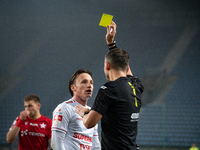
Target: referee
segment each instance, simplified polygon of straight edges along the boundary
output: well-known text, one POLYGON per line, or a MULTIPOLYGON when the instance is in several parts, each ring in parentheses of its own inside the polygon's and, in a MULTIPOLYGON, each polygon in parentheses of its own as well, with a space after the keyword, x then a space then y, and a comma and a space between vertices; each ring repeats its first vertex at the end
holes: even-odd
POLYGON ((129 54, 125 50, 116 47, 114 39, 116 32, 116 25, 113 21, 107 28, 106 40, 110 50, 105 56, 104 71, 106 78, 108 82, 103 85, 99 90, 92 106, 91 111, 89 111, 79 105, 76 106, 77 110, 76 111, 79 115, 83 117, 83 122, 86 128, 90 128, 96 125, 101 118, 102 136, 102 140, 101 142, 102 150, 135 150, 138 148, 136 144, 136 139, 138 127, 138 122, 141 105, 141 95, 143 91, 143 87, 140 80, 137 77, 133 76, 129 66, 129 54))

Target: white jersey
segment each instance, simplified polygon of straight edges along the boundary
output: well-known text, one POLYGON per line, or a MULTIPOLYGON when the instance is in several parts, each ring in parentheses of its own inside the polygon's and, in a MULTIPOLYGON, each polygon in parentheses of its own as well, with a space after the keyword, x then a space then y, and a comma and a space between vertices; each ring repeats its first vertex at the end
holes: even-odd
MULTIPOLYGON (((82 117, 81 117, 76 113, 75 112, 75 107, 76 105, 80 105, 77 101, 72 98, 72 99, 69 100, 62 103, 57 106, 53 113, 53 118, 52 131, 54 130, 59 131, 65 133, 65 137, 63 142, 64 144, 65 150, 92 150, 92 144, 96 144, 92 141, 94 136, 97 136, 98 138, 98 133, 97 128, 98 130, 98 123, 94 128, 88 129, 84 126, 82 117)), ((98 147, 99 147, 100 150, 100 144, 98 147)), ((89 107, 87 106, 87 108, 91 108, 89 107)))

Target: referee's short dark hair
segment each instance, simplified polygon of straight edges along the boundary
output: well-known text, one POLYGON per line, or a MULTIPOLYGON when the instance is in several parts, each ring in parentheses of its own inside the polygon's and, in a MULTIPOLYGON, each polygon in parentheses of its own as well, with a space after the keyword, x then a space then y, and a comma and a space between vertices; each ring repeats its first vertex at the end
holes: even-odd
POLYGON ((28 96, 24 98, 24 102, 31 101, 29 100, 34 100, 36 104, 37 103, 40 103, 40 99, 39 96, 38 96, 34 94, 30 94, 32 95, 28 95, 28 96))
POLYGON ((118 70, 126 71, 128 66, 129 66, 129 56, 128 52, 121 48, 114 48, 105 55, 105 58, 110 64, 113 69, 118 70))
POLYGON ((80 69, 76 71, 71 77, 69 81, 69 91, 72 97, 73 95, 73 91, 71 89, 71 85, 73 85, 75 81, 78 76, 79 75, 83 73, 87 73, 88 74, 92 77, 92 72, 89 71, 84 69, 80 69))

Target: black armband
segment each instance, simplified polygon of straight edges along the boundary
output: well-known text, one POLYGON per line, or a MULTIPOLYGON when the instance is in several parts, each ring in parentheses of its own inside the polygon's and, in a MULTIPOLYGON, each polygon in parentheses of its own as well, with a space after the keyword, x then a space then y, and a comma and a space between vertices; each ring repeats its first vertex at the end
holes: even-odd
POLYGON ((108 47, 109 47, 109 51, 111 51, 113 49, 117 48, 117 46, 116 46, 116 41, 113 42, 113 43, 110 44, 107 44, 108 47), (113 46, 113 47, 110 47, 110 46, 113 46), (113 45, 114 45, 114 46, 113 45))
POLYGON ((116 44, 114 47, 109 48, 109 52, 110 51, 113 49, 117 48, 116 44))
POLYGON ((107 44, 107 46, 111 46, 116 45, 116 41, 112 41, 114 42, 110 44, 107 44))

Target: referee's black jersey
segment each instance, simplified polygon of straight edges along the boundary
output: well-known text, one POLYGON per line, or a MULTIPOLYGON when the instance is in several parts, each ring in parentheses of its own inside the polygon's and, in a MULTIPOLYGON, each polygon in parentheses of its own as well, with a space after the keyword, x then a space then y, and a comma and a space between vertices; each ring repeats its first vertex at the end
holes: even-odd
POLYGON ((96 97, 91 109, 98 112, 103 116, 101 120, 102 134, 101 132, 102 139, 101 146, 103 150, 136 150, 136 145, 137 127, 141 105, 141 94, 143 91, 143 87, 140 80, 138 78, 131 76, 126 77, 121 77, 114 81, 110 81, 104 84, 99 90, 96 97))

